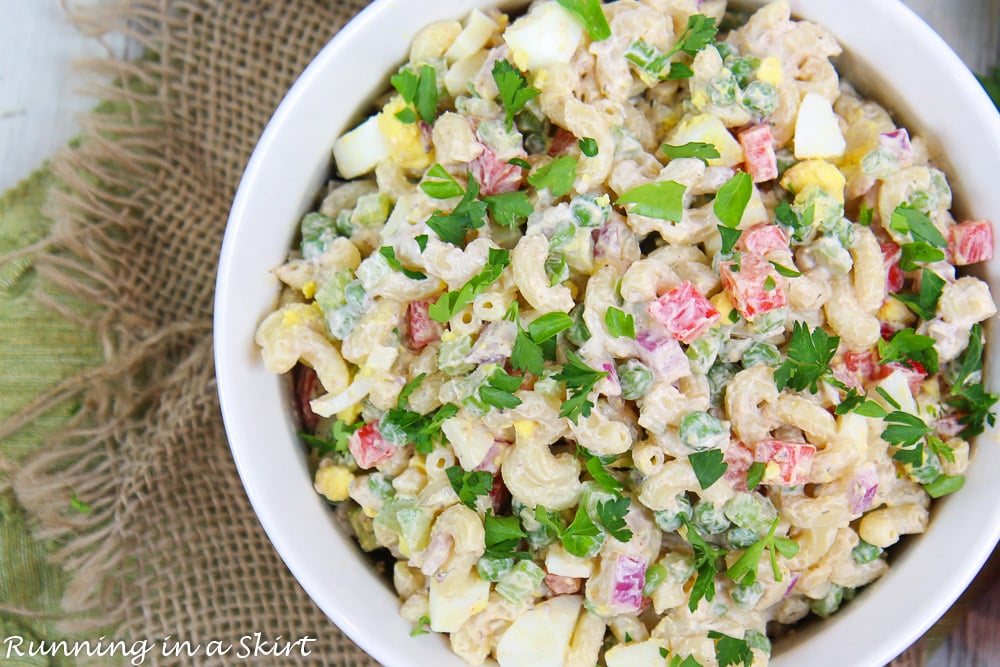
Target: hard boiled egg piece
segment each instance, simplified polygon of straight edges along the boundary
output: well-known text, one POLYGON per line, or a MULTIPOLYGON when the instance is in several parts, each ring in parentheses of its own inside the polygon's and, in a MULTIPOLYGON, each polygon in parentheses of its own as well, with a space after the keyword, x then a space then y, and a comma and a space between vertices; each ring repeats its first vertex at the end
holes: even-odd
POLYGON ((840 129, 839 121, 828 99, 816 93, 811 92, 806 94, 800 105, 796 121, 794 137, 794 154, 797 159, 822 158, 834 158, 842 156, 846 149, 846 141, 840 129))
POLYGON ((540 604, 515 620, 500 639, 495 653, 500 667, 564 667, 572 638, 582 606, 580 596, 558 596, 540 604))
POLYGON ((504 39, 508 46, 515 65, 522 70, 534 71, 540 68, 555 64, 568 63, 583 39, 584 29, 580 22, 568 11, 553 0, 537 5, 525 16, 515 21, 504 33, 504 39))

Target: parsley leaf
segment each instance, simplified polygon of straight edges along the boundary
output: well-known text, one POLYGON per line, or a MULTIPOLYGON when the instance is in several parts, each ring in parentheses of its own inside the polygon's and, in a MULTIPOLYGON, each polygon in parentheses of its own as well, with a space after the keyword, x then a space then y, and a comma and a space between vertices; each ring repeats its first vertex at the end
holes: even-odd
POLYGON ((891 294, 891 296, 902 302, 912 311, 922 319, 928 321, 935 317, 937 305, 946 281, 932 271, 924 268, 921 273, 920 288, 920 294, 891 294))
POLYGON ((608 375, 609 371, 598 371, 591 368, 578 356, 571 351, 567 351, 567 356, 569 363, 564 365, 560 373, 553 376, 555 380, 566 383, 570 398, 562 404, 559 417, 568 417, 574 424, 579 416, 588 417, 594 404, 588 400, 589 393, 597 382, 608 375))
POLYGON ((925 263, 941 261, 946 257, 942 250, 935 248, 923 241, 916 241, 918 242, 904 243, 901 247, 901 254, 899 262, 899 267, 905 271, 913 271, 919 268, 917 263, 925 263))
POLYGON ((768 550, 771 563, 773 577, 776 582, 782 582, 782 575, 777 563, 776 552, 787 558, 793 558, 800 548, 794 540, 775 535, 780 518, 776 516, 767 535, 750 546, 744 552, 726 571, 725 575, 732 580, 747 586, 753 585, 756 580, 759 563, 764 552, 768 550))
POLYGON ((522 400, 512 394, 520 388, 522 381, 521 377, 508 375, 503 369, 498 368, 479 389, 479 397, 484 403, 501 409, 508 408, 514 408, 521 404, 522 400))
POLYGON ((702 489, 707 489, 721 477, 728 468, 728 464, 723 461, 724 454, 720 449, 714 448, 708 450, 693 452, 687 456, 702 489))
POLYGON ((447 403, 436 410, 425 415, 407 409, 397 408, 392 408, 385 413, 382 418, 382 423, 384 427, 401 431, 406 435, 408 442, 413 442, 417 453, 426 454, 431 452, 436 444, 444 442, 444 435, 441 430, 442 422, 456 415, 460 408, 452 403, 447 403))
POLYGON ((966 427, 958 434, 965 439, 983 433, 986 425, 995 426, 996 415, 990 409, 1000 399, 997 395, 985 391, 983 385, 978 383, 963 387, 957 391, 953 391, 954 395, 945 401, 963 414, 959 418, 959 422, 966 427))
POLYGON ((745 667, 752 667, 753 659, 752 649, 746 640, 733 637, 717 631, 712 630, 708 632, 708 637, 715 640, 715 651, 719 667, 728 667, 741 664, 745 667))
POLYGON ((722 225, 716 225, 722 239, 722 246, 720 252, 724 255, 728 255, 732 252, 735 245, 741 237, 742 231, 738 229, 732 228, 722 225))
POLYGON ((429 627, 431 622, 429 616, 423 615, 418 620, 413 630, 411 631, 410 636, 414 637, 427 634, 429 633, 429 627))
POLYGON ((581 456, 584 460, 586 469, 601 488, 615 495, 619 495, 624 486, 618 479, 609 473, 605 467, 606 458, 614 459, 616 457, 599 457, 594 455, 585 448, 577 444, 577 454, 581 456))
POLYGON ((553 530, 567 552, 579 557, 588 558, 596 554, 605 543, 605 534, 590 518, 583 504, 577 507, 573 521, 566 527, 558 513, 550 512, 540 505, 535 507, 535 517, 538 522, 553 530))
POLYGON ((629 211, 636 214, 659 219, 665 219, 674 222, 680 222, 683 214, 683 195, 685 191, 685 186, 672 180, 642 184, 625 192, 617 199, 616 204, 633 204, 629 211))
POLYGON ((670 67, 666 79, 669 80, 680 80, 694 77, 693 76, 693 70, 688 65, 678 62, 673 62, 670 67))
POLYGON ((981 324, 975 323, 971 329, 967 346, 959 361, 957 374, 953 382, 952 394, 963 387, 970 377, 982 370, 983 337, 981 324))
POLYGON ((787 352, 788 358, 773 374, 779 391, 789 387, 799 391, 807 389, 816 394, 818 381, 829 371, 829 364, 836 352, 839 342, 839 336, 830 336, 826 331, 819 327, 810 332, 807 324, 797 321, 793 325, 793 331, 787 352))
POLYGON ((493 475, 486 471, 476 471, 466 472, 459 466, 452 466, 444 470, 452 486, 462 503, 475 510, 476 497, 488 495, 493 485, 493 475))
POLYGON ((902 329, 894 334, 888 343, 880 337, 877 344, 880 357, 879 364, 885 364, 895 362, 900 362, 909 368, 913 368, 912 362, 920 363, 930 375, 936 374, 938 369, 938 360, 937 353, 934 347, 935 339, 915 333, 914 329, 902 329))
POLYGON ((720 158, 720 153, 714 144, 702 142, 689 142, 682 145, 676 146, 665 144, 661 145, 660 149, 664 154, 672 159, 681 158, 697 158, 706 163, 711 159, 720 158))
POLYGON ((606 310, 604 319, 610 335, 614 337, 625 337, 635 339, 636 336, 634 318, 632 314, 627 314, 616 307, 612 306, 606 310))
POLYGON ((558 0, 559 4, 576 16, 583 25, 592 41, 601 41, 611 37, 611 31, 600 0, 558 0))
POLYGON ((895 410, 887 415, 884 419, 889 424, 882 433, 882 438, 891 445, 902 448, 908 448, 918 444, 925 436, 933 433, 933 429, 928 428, 921 418, 900 410, 895 410))
POLYGON ((630 500, 626 497, 619 497, 608 501, 599 502, 596 506, 596 513, 601 524, 611 536, 621 542, 628 542, 634 534, 627 526, 625 518, 630 506, 630 500))
POLYGON ((441 239, 454 245, 464 245, 465 237, 469 230, 480 228, 485 224, 487 206, 485 202, 477 200, 479 193, 479 183, 469 174, 468 188, 465 192, 462 199, 449 215, 438 210, 428 218, 427 224, 441 239))
POLYGON ((802 273, 793 269, 784 266, 774 261, 770 261, 770 263, 781 276, 794 278, 802 275, 802 273))
POLYGON ((753 462, 748 469, 746 483, 748 491, 752 491, 759 485, 762 480, 766 470, 766 464, 762 462, 753 462))
POLYGON ((441 323, 446 323, 458 312, 499 278, 504 268, 509 264, 510 254, 508 250, 490 248, 486 265, 480 273, 472 277, 460 290, 443 293, 428 309, 428 315, 434 320, 441 323))
POLYGON ((843 415, 853 411, 862 416, 876 418, 882 418, 887 415, 886 411, 877 403, 867 398, 866 394, 859 393, 855 388, 850 388, 845 396, 842 400, 836 407, 834 411, 836 415, 843 415))
POLYGON ((401 390, 397 400, 397 408, 407 408, 409 396, 416 390, 426 377, 428 373, 420 373, 405 384, 401 390))
POLYGON ((753 187, 752 179, 748 173, 742 171, 737 173, 720 188, 716 196, 713 206, 714 213, 723 224, 731 228, 737 228, 752 195, 753 187))
POLYGON ((910 233, 915 241, 923 241, 932 246, 939 248, 945 248, 947 243, 944 237, 927 215, 909 205, 901 204, 893 211, 890 222, 890 229, 903 234, 910 233))
POLYGON ((420 184, 420 188, 429 196, 436 199, 448 199, 462 195, 466 192, 450 173, 446 171, 442 165, 436 163, 426 172, 425 179, 420 184))
MULTIPOLYGON (((390 80, 393 86, 407 104, 415 106, 417 113, 425 123, 430 124, 434 122, 437 113, 438 99, 438 93, 436 72, 434 68, 426 64, 421 66, 419 73, 415 74, 407 69, 392 76, 390 80)), ((401 122, 412 123, 416 121, 416 117, 409 108, 395 114, 401 122)))
POLYGON ((699 14, 689 15, 687 26, 673 47, 666 55, 670 56, 678 52, 683 52, 690 56, 694 56, 712 41, 718 31, 715 18, 699 14))
POLYGON ((571 317, 565 313, 559 312, 552 312, 541 316, 532 321, 528 327, 528 332, 533 341, 538 344, 541 344, 552 338, 573 325, 573 321, 571 317))
POLYGON ((489 510, 484 518, 485 540, 486 551, 484 555, 496 558, 508 558, 517 556, 521 540, 527 537, 517 516, 505 517, 497 517, 489 510))
POLYGON ((378 251, 386 260, 390 267, 396 271, 403 273, 406 277, 415 280, 422 280, 427 278, 426 274, 420 271, 408 269, 403 266, 396 257, 394 248, 390 246, 382 246, 378 251))
POLYGON ((495 62, 492 69, 492 75, 500 94, 500 98, 505 110, 505 118, 508 129, 512 127, 513 119, 526 103, 540 94, 538 90, 529 85, 524 75, 507 60, 503 59, 495 62))
POLYGON ((694 552, 695 568, 697 572, 697 578, 691 590, 688 607, 691 612, 696 611, 701 598, 711 602, 715 595, 715 577, 718 572, 716 563, 718 559, 726 553, 725 549, 717 548, 710 545, 702 538, 688 518, 681 513, 680 518, 686 529, 685 539, 691 544, 694 552))
POLYGON ((364 422, 360 420, 353 424, 348 424, 340 420, 335 420, 330 432, 330 440, 306 433, 299 433, 300 437, 305 444, 316 449, 320 455, 335 453, 343 453, 348 451, 348 443, 351 435, 363 426, 364 422))
POLYGON ((529 174, 528 182, 538 190, 548 189, 553 197, 559 198, 569 193, 576 178, 576 159, 571 156, 562 156, 555 159, 529 174))
POLYGON ((874 215, 874 209, 865 202, 862 202, 859 210, 857 223, 866 226, 872 226, 874 215))
POLYGON ((510 228, 518 228, 534 210, 526 192, 519 191, 483 196, 482 200, 486 205, 488 211, 498 225, 510 228))
POLYGON ((413 238, 416 242, 421 253, 425 251, 428 240, 428 236, 425 234, 421 234, 413 238))
POLYGON ((534 342, 527 333, 520 326, 514 342, 511 357, 511 364, 513 368, 539 375, 544 371, 544 354, 541 346, 534 342))
POLYGON ((596 140, 590 137, 585 137, 577 141, 578 145, 582 153, 587 157, 594 157, 598 155, 599 149, 596 140))

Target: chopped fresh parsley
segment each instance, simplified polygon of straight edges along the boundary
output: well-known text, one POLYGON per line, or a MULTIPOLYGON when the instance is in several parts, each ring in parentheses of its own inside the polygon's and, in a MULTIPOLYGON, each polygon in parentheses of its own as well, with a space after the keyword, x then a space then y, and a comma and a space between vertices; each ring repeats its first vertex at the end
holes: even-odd
POLYGON ((413 238, 416 242, 421 253, 425 252, 429 236, 425 234, 421 234, 413 238))
POLYGON ((442 165, 436 163, 426 172, 425 179, 420 184, 420 188, 429 196, 436 199, 448 199, 463 195, 465 190, 450 173, 446 171, 442 165))
POLYGON ((611 29, 603 10, 601 0, 558 0, 558 3, 574 15, 582 23, 592 41, 601 41, 611 37, 611 29))
POLYGON ((668 144, 661 145, 660 150, 668 157, 672 159, 683 158, 696 158, 701 160, 707 164, 708 160, 712 159, 719 158, 720 154, 716 146, 710 143, 700 142, 689 142, 682 145, 675 146, 668 144))
POLYGON ((535 518, 540 523, 551 529, 562 543, 567 552, 579 557, 589 558, 596 554, 605 543, 605 533, 624 543, 631 539, 632 534, 624 519, 629 509, 630 501, 626 496, 614 499, 597 503, 594 510, 598 518, 597 522, 593 521, 582 503, 578 506, 572 522, 567 527, 558 513, 549 511, 541 506, 536 506, 535 518))
POLYGON ((486 404, 500 409, 517 407, 523 401, 513 394, 520 388, 522 381, 521 377, 508 375, 503 369, 498 368, 479 389, 479 398, 486 404))
POLYGON ((587 157, 594 157, 598 155, 599 150, 596 140, 590 137, 585 137, 577 141, 578 145, 582 153, 587 157))
POLYGON ((718 190, 713 206, 713 211, 720 221, 727 227, 736 228, 739 224, 752 195, 753 187, 752 179, 748 173, 739 171, 718 190))
POLYGON ((728 464, 723 461, 724 455, 720 449, 714 448, 690 453, 688 457, 691 465, 702 489, 707 489, 719 479, 728 468, 728 464))
POLYGON ((970 382, 970 378, 977 378, 982 370, 983 334, 981 325, 977 323, 971 329, 967 347, 958 362, 958 370, 951 389, 951 397, 945 401, 960 412, 959 422, 966 427, 959 435, 964 438, 982 434, 987 424, 991 426, 995 425, 995 414, 990 410, 1000 397, 986 391, 981 382, 970 382))
POLYGON ((753 661, 753 654, 751 646, 745 639, 739 639, 711 629, 708 633, 709 638, 715 640, 715 652, 719 667, 728 667, 741 664, 745 667, 752 667, 753 661))
POLYGON ((488 495, 493 487, 493 475, 486 471, 465 471, 459 466, 451 466, 445 470, 447 476, 460 501, 474 510, 477 497, 488 495))
POLYGON ((791 278, 798 277, 802 275, 799 271, 789 268, 774 261, 771 261, 770 263, 780 275, 791 278))
POLYGON ((395 250, 392 246, 383 246, 379 249, 379 253, 384 257, 391 268, 396 271, 400 272, 408 278, 415 280, 423 280, 428 277, 422 272, 405 268, 396 257, 395 250))
POLYGON ((427 373, 421 373, 416 376, 407 382, 401 390, 397 400, 397 408, 404 409, 408 407, 408 401, 410 396, 419 386, 423 382, 427 375, 427 373))
POLYGON ((518 228, 534 210, 526 192, 521 191, 510 192, 480 197, 486 205, 489 213, 497 224, 510 228, 518 228))
POLYGON ((862 202, 859 210, 857 222, 864 226, 871 226, 874 218, 874 209, 865 202, 862 202))
POLYGON ((912 311, 922 319, 928 321, 934 318, 936 314, 937 305, 945 284, 945 280, 932 271, 924 268, 921 273, 920 288, 920 294, 891 294, 891 296, 904 303, 912 311))
POLYGON ((762 462, 753 462, 748 469, 746 483, 748 491, 752 491, 759 485, 762 480, 766 470, 766 464, 762 462))
POLYGON ((320 455, 333 454, 341 454, 348 451, 348 442, 352 434, 363 426, 364 422, 360 420, 353 424, 347 424, 340 420, 336 420, 330 431, 330 439, 326 439, 307 433, 299 433, 300 437, 305 444, 316 449, 320 455))
POLYGON ((417 452, 425 455, 431 452, 436 445, 444 442, 444 435, 440 429, 443 422, 457 414, 459 407, 451 403, 447 403, 431 413, 424 415, 408 409, 392 408, 385 413, 382 418, 382 424, 386 427, 398 430, 405 434, 408 441, 413 443, 417 452))
POLYGON ((926 436, 933 433, 933 429, 929 428, 920 417, 911 414, 900 410, 895 410, 884 417, 885 422, 889 425, 882 431, 882 438, 891 445, 904 449, 916 446, 926 436))
POLYGON ((438 102, 438 92, 436 72, 434 68, 425 64, 420 67, 419 73, 415 74, 408 70, 404 70, 391 77, 391 82, 406 103, 416 108, 416 115, 412 108, 403 109, 395 115, 403 123, 412 123, 416 121, 417 115, 427 124, 432 124, 436 118, 438 102))
POLYGON ((486 555, 495 558, 509 558, 521 555, 518 551, 521 541, 527 536, 516 516, 506 517, 499 517, 494 515, 489 510, 484 519, 486 555))
POLYGON ((423 615, 418 620, 413 630, 411 631, 410 636, 413 637, 424 635, 429 633, 429 627, 431 622, 429 616, 423 615))
POLYGON ((458 205, 448 214, 438 210, 428 218, 427 224, 441 239, 454 245, 464 245, 466 235, 470 230, 479 228, 484 225, 487 211, 487 204, 477 199, 479 194, 479 185, 470 172, 468 180, 468 187, 458 205))
POLYGON ((737 561, 725 571, 726 577, 745 586, 753 585, 756 579, 759 562, 765 551, 769 554, 773 577, 776 582, 782 582, 782 576, 777 561, 777 552, 787 558, 793 558, 798 552, 800 546, 792 539, 774 535, 780 519, 776 516, 767 535, 746 549, 737 561))
POLYGON ((910 233, 915 241, 922 241, 937 248, 945 248, 948 242, 926 214, 911 206, 904 204, 897 207, 893 212, 890 222, 890 228, 902 234, 910 233))
POLYGON ((618 541, 627 542, 632 538, 633 534, 627 525, 625 519, 630 507, 630 500, 626 497, 620 497, 597 503, 595 509, 600 523, 608 533, 618 541))
POLYGON ((555 346, 548 342, 561 332, 573 326, 573 320, 567 314, 559 312, 549 313, 536 319, 529 324, 527 331, 522 328, 516 313, 515 302, 512 306, 512 312, 507 316, 518 324, 518 329, 511 355, 511 364, 513 368, 526 371, 540 376, 544 369, 544 363, 546 359, 555 360, 555 346))
POLYGON ((613 456, 603 457, 597 456, 591 453, 585 448, 577 444, 577 454, 582 457, 585 463, 585 468, 597 484, 604 490, 619 496, 625 486, 604 467, 618 457, 613 456))
POLYGON ((569 399, 563 403, 560 412, 560 417, 567 417, 575 424, 579 416, 588 417, 594 404, 589 401, 589 394, 597 382, 608 375, 609 371, 598 371, 589 367, 580 357, 571 351, 567 351, 567 357, 570 362, 563 366, 561 372, 553 376, 555 380, 566 383, 569 395, 569 399))
POLYGON ((738 229, 732 228, 722 225, 716 225, 722 239, 722 245, 720 253, 724 255, 728 255, 733 252, 734 247, 741 237, 742 231, 738 229))
POLYGON ((913 368, 913 361, 921 364, 929 375, 937 374, 938 366, 938 360, 937 353, 934 347, 935 339, 915 333, 914 329, 902 329, 894 334, 889 343, 882 339, 878 339, 879 364, 885 364, 895 362, 899 362, 908 367, 913 368))
POLYGON ((718 31, 715 18, 706 16, 701 13, 689 16, 686 28, 670 51, 665 55, 671 56, 678 52, 682 52, 693 57, 713 40, 718 31))
POLYGON ((850 388, 845 396, 835 409, 835 415, 843 415, 853 411, 862 416, 876 418, 881 418, 887 415, 886 411, 877 403, 867 398, 866 394, 859 393, 855 388, 850 388))
POLYGON ((441 323, 446 323, 457 313, 499 278, 504 268, 509 264, 510 254, 508 250, 490 248, 486 265, 480 273, 470 279, 463 287, 456 291, 445 292, 429 307, 428 312, 431 319, 441 323))
POLYGON ((614 337, 625 337, 635 339, 636 336, 634 318, 632 314, 628 314, 614 306, 610 306, 606 311, 604 320, 610 335, 614 337))
POLYGON ((792 335, 787 351, 788 358, 773 374, 779 391, 789 387, 799 391, 809 390, 814 394, 817 390, 817 382, 829 372, 829 365, 839 345, 839 336, 831 336, 819 326, 811 332, 806 324, 796 321, 793 325, 792 335))
POLYGON ((918 269, 920 264, 940 261, 944 259, 945 255, 943 251, 923 241, 916 241, 918 242, 904 243, 901 247, 901 254, 899 262, 899 267, 905 271, 913 271, 918 269))
POLYGON ((625 192, 617 199, 616 204, 633 204, 629 211, 636 214, 659 219, 665 219, 674 222, 680 222, 683 214, 683 196, 686 186, 671 180, 643 184, 625 192))
POLYGON ((571 156, 561 156, 530 173, 527 181, 538 190, 548 189, 553 197, 559 198, 569 193, 576 178, 577 160, 571 156))
POLYGON ((492 69, 492 75, 500 94, 500 98, 505 111, 505 120, 508 128, 512 127, 514 118, 529 101, 541 94, 538 90, 529 85, 524 75, 507 60, 503 59, 495 62, 492 69))
POLYGON ((701 599, 711 602, 715 595, 715 577, 718 572, 717 565, 718 559, 726 554, 726 550, 709 545, 698 533, 694 526, 686 516, 681 513, 680 518, 686 530, 685 538, 692 546, 694 553, 694 564, 698 575, 690 593, 688 608, 692 613, 696 610, 701 599))

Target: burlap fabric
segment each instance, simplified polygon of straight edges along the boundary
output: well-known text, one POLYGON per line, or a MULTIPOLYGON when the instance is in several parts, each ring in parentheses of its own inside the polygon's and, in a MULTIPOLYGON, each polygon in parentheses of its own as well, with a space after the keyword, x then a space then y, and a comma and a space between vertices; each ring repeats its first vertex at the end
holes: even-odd
MULTIPOLYGON (((264 638, 318 637, 301 664, 357 666, 376 664, 342 635, 308 598, 282 564, 256 520, 233 466, 222 426, 213 371, 211 321, 217 257, 231 201, 254 144, 287 89, 317 51, 366 3, 362 0, 135 0, 112 6, 75 8, 77 25, 96 38, 115 32, 127 35, 145 56, 131 61, 111 59, 83 64, 90 92, 106 102, 82 120, 82 141, 53 161, 52 170, 65 187, 55 193, 48 209, 56 224, 50 240, 30 248, 37 270, 98 309, 89 323, 102 341, 106 363, 58 385, 0 428, 0 440, 69 396, 77 396, 83 406, 64 434, 24 463, 11 482, 17 498, 33 518, 36 535, 60 546, 53 555, 69 574, 59 628, 70 635, 160 641, 166 636, 196 643, 236 640, 246 633, 261 632, 264 638), (67 488, 85 492, 92 511, 66 520, 67 488)), ((143 664, 287 664, 288 658, 166 658, 153 651, 143 664)))

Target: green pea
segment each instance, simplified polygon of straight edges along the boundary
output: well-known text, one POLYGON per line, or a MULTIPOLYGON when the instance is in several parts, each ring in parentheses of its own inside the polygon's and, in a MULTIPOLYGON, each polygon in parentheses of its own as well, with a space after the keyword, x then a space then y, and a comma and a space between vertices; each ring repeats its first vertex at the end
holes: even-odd
POLYGON ((739 584, 734 585, 730 591, 730 596, 737 607, 747 610, 753 608, 759 601, 762 597, 764 592, 763 587, 759 582, 754 582, 752 585, 746 586, 739 584))
POLYGON ((828 617, 838 610, 843 600, 844 594, 843 588, 836 586, 831 586, 830 590, 823 598, 812 601, 810 605, 811 611, 821 617, 828 617))
POLYGON ((858 545, 853 548, 851 552, 851 557, 856 563, 861 565, 871 563, 880 557, 884 550, 863 540, 859 540, 858 545))
POLYGON ((654 519, 657 526, 661 530, 665 532, 675 532, 679 529, 683 522, 683 518, 690 520, 693 514, 692 504, 685 494, 679 494, 676 499, 676 509, 661 510, 654 512, 654 519))
POLYGON ((646 394, 653 382, 653 374, 646 366, 636 359, 632 359, 620 365, 616 369, 622 391, 622 398, 629 400, 637 400, 646 394))
POLYGON ((679 427, 679 437, 682 443, 693 451, 703 451, 708 449, 719 448, 725 445, 728 441, 728 431, 719 419, 708 413, 699 411, 687 413, 681 420, 679 427))
POLYGON ((744 91, 741 102, 743 107, 758 117, 764 117, 770 115, 777 109, 778 101, 777 91, 775 87, 768 83, 758 80, 750 83, 744 91))
POLYGON ((699 532, 711 535, 721 534, 731 526, 731 522, 727 518, 721 505, 715 505, 710 502, 703 500, 699 500, 695 505, 693 511, 692 522, 699 532))

